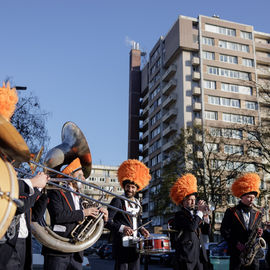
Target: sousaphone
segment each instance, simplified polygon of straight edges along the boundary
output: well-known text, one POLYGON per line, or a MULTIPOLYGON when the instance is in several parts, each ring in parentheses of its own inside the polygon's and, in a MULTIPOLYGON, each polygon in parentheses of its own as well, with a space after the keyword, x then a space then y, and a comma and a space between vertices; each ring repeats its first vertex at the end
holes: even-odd
MULTIPOLYGON (((92 162, 91 154, 85 137, 77 125, 72 122, 66 122, 63 126, 61 135, 62 139, 62 143, 59 145, 51 149, 46 156, 45 161, 45 165, 50 168, 60 171, 62 166, 67 165, 75 159, 79 158, 85 178, 89 177, 91 172, 92 162)), ((44 245, 52 249, 68 253, 81 251, 93 245, 100 237, 103 231, 104 223, 103 219, 100 218, 94 222, 91 228, 91 235, 85 241, 75 241, 72 239, 62 237, 52 231, 48 225, 44 226, 37 222, 32 222, 32 231, 36 239, 44 245)))

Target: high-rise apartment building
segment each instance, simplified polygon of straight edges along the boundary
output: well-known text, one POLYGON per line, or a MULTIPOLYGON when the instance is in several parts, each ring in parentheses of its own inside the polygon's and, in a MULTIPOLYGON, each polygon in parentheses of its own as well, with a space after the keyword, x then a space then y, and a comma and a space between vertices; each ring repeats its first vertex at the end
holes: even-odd
MULTIPOLYGON (((201 16, 195 18, 180 16, 166 35, 158 40, 150 52, 148 62, 141 67, 141 51, 137 48, 133 48, 130 53, 129 122, 128 158, 140 158, 151 170, 152 178, 151 185, 144 191, 143 208, 143 219, 153 219, 152 225, 159 226, 163 223, 162 216, 150 216, 155 204, 150 195, 154 193, 159 189, 158 180, 161 175, 162 168, 170 156, 170 151, 174 143, 174 139, 181 128, 195 125, 199 125, 211 131, 227 132, 228 142, 227 147, 223 146, 222 151, 230 153, 243 147, 240 140, 251 135, 238 130, 238 127, 250 125, 255 127, 268 120, 269 115, 266 104, 260 99, 257 85, 270 85, 270 34, 258 32, 251 26, 224 20, 216 16, 211 17, 201 16)), ((255 171, 254 165, 250 164, 248 171, 255 171)))

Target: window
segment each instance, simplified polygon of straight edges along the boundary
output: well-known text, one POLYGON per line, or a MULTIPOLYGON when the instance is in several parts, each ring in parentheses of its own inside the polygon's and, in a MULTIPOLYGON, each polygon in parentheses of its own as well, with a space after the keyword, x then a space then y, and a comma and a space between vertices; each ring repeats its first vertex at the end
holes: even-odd
POLYGON ((236 30, 234 29, 218 26, 209 24, 205 24, 205 31, 214 32, 212 33, 217 33, 230 36, 236 36, 236 30))
POLYGON ((252 59, 248 59, 244 58, 242 60, 242 65, 248 67, 253 67, 254 65, 254 63, 252 59))
POLYGON ((228 154, 232 154, 243 155, 243 147, 238 145, 226 145, 225 143, 224 148, 224 153, 228 154))
POLYGON ((204 88, 212 89, 216 89, 216 82, 214 81, 204 80, 204 88))
POLYGON ((228 92, 232 92, 248 95, 252 95, 252 89, 253 88, 244 86, 229 84, 225 83, 221 83, 221 90, 224 91, 228 92))
POLYGON ((158 98, 158 99, 154 101, 154 102, 151 106, 149 110, 149 114, 151 114, 161 103, 161 97, 158 98))
POLYGON ((240 34, 241 38, 248 39, 250 39, 251 41, 252 37, 252 33, 250 32, 240 31, 240 34))
POLYGON ((159 134, 160 132, 160 126, 158 126, 158 127, 154 129, 151 133, 151 138, 153 138, 159 134))
POLYGON ((248 116, 232 114, 224 113, 223 112, 222 117, 223 121, 228 122, 244 124, 247 124, 254 125, 254 117, 252 116, 248 116))
POLYGON ((219 40, 219 47, 231 50, 245 52, 249 52, 249 46, 244 44, 242 44, 231 42, 226 41, 222 40, 219 40))
POLYGON ((220 54, 220 61, 223 62, 235 64, 239 63, 238 62, 238 60, 236 56, 232 56, 228 55, 220 54))
POLYGON ((208 96, 208 103, 214 105, 220 105, 220 98, 218 97, 212 96, 208 96))
POLYGON ((155 116, 151 118, 150 123, 151 121, 151 126, 155 124, 161 117, 162 115, 160 110, 158 113, 154 115, 155 116))
POLYGON ((158 140, 154 142, 149 148, 149 154, 153 153, 155 151, 161 147, 161 140, 158 140))
POLYGON ((205 119, 210 120, 217 120, 218 119, 218 115, 217 112, 209 111, 205 111, 205 119))
POLYGON ((255 102, 247 101, 245 102, 246 108, 246 109, 253 110, 257 110, 257 103, 255 102))
POLYGON ((205 146, 205 151, 207 152, 211 152, 215 153, 218 152, 218 144, 214 143, 206 143, 205 146))
POLYGON ((241 130, 231 129, 222 129, 222 133, 223 137, 228 138, 238 139, 242 139, 243 135, 242 137, 242 132, 241 130))
POLYGON ((221 223, 223 219, 224 215, 224 213, 218 212, 216 212, 215 215, 215 219, 216 223, 221 223))
POLYGON ((255 132, 248 132, 247 135, 248 140, 257 141, 258 139, 258 134, 255 132))
POLYGON ((203 59, 211 60, 215 60, 215 53, 213 52, 203 51, 202 56, 203 54, 203 59))
POLYGON ((216 137, 221 137, 221 133, 222 135, 221 130, 220 128, 215 128, 211 127, 209 131, 211 136, 216 137))
POLYGON ((207 66, 207 73, 213 75, 217 75, 232 78, 236 79, 249 80, 249 73, 245 72, 237 71, 229 69, 220 68, 209 66, 207 66))
POLYGON ((261 155, 261 149, 257 148, 252 148, 248 149, 248 155, 254 157, 260 157, 261 155))
POLYGON ((212 38, 206 37, 202 37, 202 43, 205 45, 214 46, 214 39, 212 38))

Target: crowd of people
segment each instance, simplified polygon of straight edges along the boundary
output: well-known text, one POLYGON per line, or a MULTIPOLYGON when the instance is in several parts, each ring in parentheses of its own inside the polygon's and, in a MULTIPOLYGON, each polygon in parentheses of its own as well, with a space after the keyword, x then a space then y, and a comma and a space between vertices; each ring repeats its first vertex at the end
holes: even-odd
MULTIPOLYGON (((115 261, 114 270, 140 270, 140 255, 137 246, 140 235, 146 239, 150 236, 150 232, 141 223, 141 206, 137 196, 138 192, 146 187, 151 179, 149 168, 139 160, 129 159, 123 162, 118 168, 118 180, 124 191, 123 197, 118 196, 113 198, 108 208, 91 206, 83 208, 80 193, 80 181, 85 180, 85 175, 80 158, 76 157, 61 169, 62 173, 71 176, 73 180, 68 182, 65 190, 57 189, 45 191, 46 186, 51 176, 43 172, 39 172, 29 179, 18 177, 19 197, 21 204, 17 209, 10 225, 0 242, 0 270, 32 269, 32 248, 31 221, 39 221, 43 219, 45 210, 48 209, 50 216, 50 226, 53 233, 60 239, 72 239, 72 230, 88 216, 96 220, 101 213, 105 227, 111 231, 113 249, 113 257, 115 261), (80 179, 79 182, 73 179, 80 179)), ((254 251, 257 244, 256 240, 262 238, 269 244, 270 238, 270 223, 262 224, 262 213, 254 208, 254 201, 260 192, 260 176, 254 173, 246 173, 235 179, 231 189, 233 195, 239 199, 239 203, 235 206, 227 209, 222 222, 220 230, 221 235, 228 244, 228 253, 230 257, 230 270, 240 270, 259 269, 259 260, 262 251, 260 247, 254 251)), ((173 219, 173 228, 175 232, 175 253, 172 267, 176 270, 197 270, 210 269, 209 256, 205 250, 204 235, 209 235, 211 229, 209 208, 205 201, 198 199, 197 180, 193 174, 186 174, 176 179, 170 191, 171 199, 179 208, 173 219)), ((82 269, 83 251, 73 252, 68 252, 49 246, 43 245, 42 252, 44 259, 44 270, 55 269, 61 270, 70 269, 82 269)), ((12 140, 9 135, 0 139, 0 154, 2 159, 9 163, 15 160, 14 151, 6 151, 6 145, 13 145, 7 140, 12 140)), ((0 132, 7 132, 3 125, 11 125, 8 118, 0 123, 0 132)), ((266 260, 270 269, 270 254, 268 249, 266 260)), ((15 137, 19 138, 17 132, 13 131, 15 137)), ((4 114, 0 107, 0 115, 4 114)))

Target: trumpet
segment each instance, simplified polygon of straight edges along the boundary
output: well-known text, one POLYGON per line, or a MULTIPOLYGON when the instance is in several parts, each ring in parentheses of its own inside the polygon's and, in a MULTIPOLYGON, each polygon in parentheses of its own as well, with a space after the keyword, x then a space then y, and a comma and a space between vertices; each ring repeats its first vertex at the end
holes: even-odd
MULTIPOLYGON (((204 213, 202 214, 206 214, 208 215, 212 213, 215 209, 215 207, 214 203, 210 201, 208 204, 206 204, 200 205, 201 206, 204 208, 202 212, 204 213)), ((198 210, 199 206, 199 205, 198 204, 195 204, 194 209, 194 210, 198 210)))

